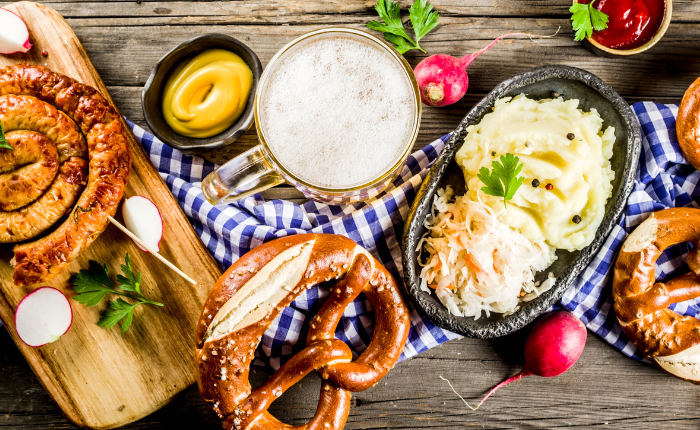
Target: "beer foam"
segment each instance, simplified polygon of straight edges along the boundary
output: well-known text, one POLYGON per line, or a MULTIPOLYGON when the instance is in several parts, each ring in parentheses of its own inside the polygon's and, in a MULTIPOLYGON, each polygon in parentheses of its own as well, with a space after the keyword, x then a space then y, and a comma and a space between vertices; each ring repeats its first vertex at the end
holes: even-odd
POLYGON ((410 140, 414 125, 416 103, 411 82, 404 68, 382 48, 361 40, 355 36, 335 36, 313 40, 294 48, 278 63, 261 95, 262 108, 260 121, 269 147, 280 163, 295 176, 313 185, 329 188, 349 188, 368 183, 388 170, 399 160, 410 140))

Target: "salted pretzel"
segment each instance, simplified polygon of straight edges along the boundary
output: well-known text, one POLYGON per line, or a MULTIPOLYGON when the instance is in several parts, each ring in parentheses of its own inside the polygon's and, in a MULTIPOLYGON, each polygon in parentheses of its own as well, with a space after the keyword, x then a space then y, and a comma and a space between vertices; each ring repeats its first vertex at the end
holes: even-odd
POLYGON ((275 419, 267 410, 271 403, 290 387, 315 369, 323 379, 318 407, 311 421, 297 429, 343 429, 348 416, 352 392, 361 391, 373 386, 394 366, 402 351, 409 332, 409 313, 394 278, 371 254, 346 237, 328 234, 303 234, 273 240, 254 249, 235 262, 215 284, 205 304, 197 329, 197 380, 202 397, 222 420, 225 430, 267 430, 292 428, 275 419), (305 349, 293 356, 262 386, 252 391, 249 379, 249 367, 260 339, 281 311, 305 290, 320 282, 337 280, 318 313, 311 321, 305 349), (334 338, 335 329, 344 310, 363 291, 374 309, 376 323, 373 338, 366 350, 354 362, 348 345, 334 338))
POLYGON ((700 171, 700 77, 692 83, 685 93, 680 105, 676 122, 676 127, 677 137, 682 151, 692 166, 700 171))
POLYGON ((53 278, 60 272, 108 226, 108 216, 115 215, 130 174, 131 156, 125 127, 119 114, 95 89, 41 66, 21 64, 0 69, 0 121, 8 134, 8 142, 15 150, 0 149, 0 242, 11 243, 22 242, 37 236, 64 219, 63 223, 47 235, 35 241, 17 245, 14 249, 14 281, 16 285, 30 285, 53 278))
POLYGON ((700 209, 686 208, 673 208, 657 212, 638 226, 625 241, 615 264, 612 295, 617 318, 625 333, 638 349, 656 365, 678 377, 696 382, 700 382, 700 319, 688 316, 683 316, 669 309, 670 304, 689 300, 700 296, 700 257, 697 252, 700 239, 700 209), (655 262, 667 247, 689 241, 695 246, 686 259, 691 272, 664 283, 655 283, 655 262))

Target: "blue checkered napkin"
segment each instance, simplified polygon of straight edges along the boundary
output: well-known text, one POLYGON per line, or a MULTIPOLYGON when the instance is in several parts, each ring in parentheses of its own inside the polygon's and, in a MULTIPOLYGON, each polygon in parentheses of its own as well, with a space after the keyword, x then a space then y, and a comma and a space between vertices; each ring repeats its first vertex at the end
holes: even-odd
MULTIPOLYGON (((700 173, 689 164, 680 151, 675 130, 675 118, 678 108, 674 105, 663 105, 646 102, 634 104, 632 107, 639 120, 642 131, 642 150, 634 188, 629 198, 627 207, 619 224, 615 227, 600 251, 571 288, 562 297, 561 304, 581 319, 587 327, 626 355, 641 360, 642 355, 627 338, 617 322, 612 308, 611 289, 611 277, 616 255, 629 233, 653 212, 668 208, 688 206, 698 207, 696 201, 700 196, 700 173)), ((673 278, 688 271, 684 261, 691 247, 685 243, 668 248, 657 261, 656 272, 659 281, 673 278)), ((669 306, 676 312, 697 317, 700 313, 700 298, 669 306)))
MULTIPOLYGON (((204 244, 223 268, 227 268, 240 256, 266 241, 293 234, 309 232, 342 234, 352 239, 376 256, 399 281, 403 269, 401 260, 400 233, 414 197, 427 171, 427 167, 434 161, 449 136, 439 139, 412 155, 391 188, 372 200, 351 205, 335 206, 310 201, 301 206, 282 200, 265 202, 258 194, 225 206, 211 206, 202 195, 201 180, 214 169, 215 165, 196 157, 187 156, 165 145, 149 133, 129 121, 130 126, 173 193, 204 244)), ((280 364, 304 346, 309 320, 317 313, 323 299, 329 294, 326 287, 314 287, 301 294, 274 322, 263 337, 254 364, 278 369, 280 364)), ((336 332, 336 337, 348 344, 356 355, 361 353, 371 341, 374 325, 371 305, 361 295, 346 310, 336 332)), ((401 360, 459 336, 441 329, 412 309, 409 338, 401 360)))

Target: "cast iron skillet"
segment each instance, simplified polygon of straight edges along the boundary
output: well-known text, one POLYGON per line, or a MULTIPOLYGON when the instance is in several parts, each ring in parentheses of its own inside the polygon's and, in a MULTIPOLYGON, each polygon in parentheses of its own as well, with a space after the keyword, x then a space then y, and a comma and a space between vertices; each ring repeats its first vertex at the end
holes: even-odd
POLYGON ((604 242, 622 213, 633 185, 641 147, 641 135, 638 122, 628 104, 608 85, 595 75, 583 70, 566 66, 545 66, 532 69, 505 80, 476 105, 471 110, 456 129, 443 150, 432 166, 418 193, 406 223, 403 240, 404 290, 414 305, 440 327, 470 337, 489 338, 502 336, 522 328, 555 303, 571 285, 580 272, 587 266, 604 242), (616 137, 611 164, 615 174, 612 195, 607 202, 605 215, 593 242, 584 249, 574 252, 557 250, 557 260, 545 271, 539 273, 536 279, 543 280, 551 271, 557 279, 556 283, 550 290, 528 303, 523 303, 518 311, 506 317, 496 314, 478 319, 452 316, 433 294, 420 291, 420 268, 417 263, 416 245, 425 232, 424 219, 429 212, 437 189, 452 184, 457 195, 464 194, 465 185, 462 173, 453 158, 466 135, 465 130, 468 126, 478 123, 485 114, 490 112, 497 99, 524 93, 535 99, 550 98, 553 91, 557 92, 566 99, 579 99, 579 109, 586 111, 595 108, 604 120, 604 128, 614 125, 616 137))

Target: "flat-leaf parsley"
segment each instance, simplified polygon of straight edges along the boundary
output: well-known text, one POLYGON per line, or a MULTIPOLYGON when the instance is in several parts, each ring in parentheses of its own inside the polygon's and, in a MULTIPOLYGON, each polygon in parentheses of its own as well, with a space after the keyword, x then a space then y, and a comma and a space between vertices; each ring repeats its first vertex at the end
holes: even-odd
POLYGON ((594 29, 596 31, 601 31, 607 28, 608 18, 609 16, 593 7, 593 1, 587 4, 575 3, 568 9, 572 14, 571 18, 572 22, 572 26, 575 31, 575 40, 580 41, 587 37, 591 37, 594 29))
POLYGON ((97 305, 109 294, 114 294, 134 300, 134 303, 130 303, 121 298, 109 302, 108 309, 104 311, 96 325, 106 328, 111 328, 122 320, 121 328, 123 333, 127 331, 133 319, 134 310, 138 305, 147 304, 158 306, 165 306, 161 303, 149 300, 141 293, 141 272, 134 274, 128 252, 125 258, 125 264, 121 265, 123 274, 117 275, 118 287, 114 288, 110 279, 107 267, 91 260, 87 270, 83 269, 73 275, 69 281, 77 295, 73 298, 88 307, 97 305))
POLYGON ((409 17, 415 37, 415 41, 409 35, 404 27, 401 17, 400 5, 392 0, 378 0, 375 8, 382 22, 373 20, 366 24, 368 28, 384 33, 386 39, 402 54, 410 50, 415 49, 425 52, 419 43, 420 39, 437 26, 439 22, 439 16, 437 11, 433 11, 433 6, 426 0, 416 0, 409 9, 409 17))
POLYGON ((481 188, 484 193, 492 196, 504 198, 504 206, 507 208, 506 202, 512 199, 518 189, 522 184, 525 178, 518 176, 523 166, 518 157, 510 153, 500 156, 500 162, 495 159, 492 163, 492 168, 491 172, 485 167, 481 167, 477 176, 486 186, 481 188))

